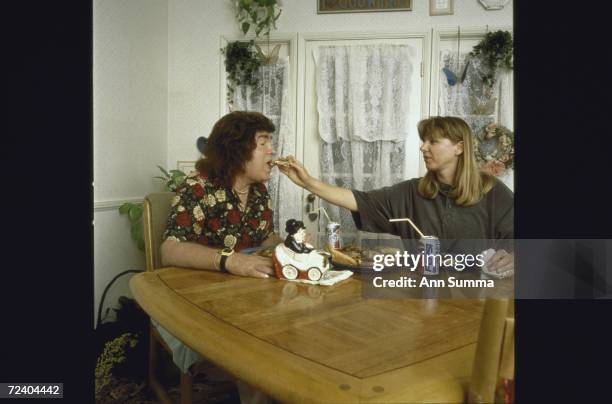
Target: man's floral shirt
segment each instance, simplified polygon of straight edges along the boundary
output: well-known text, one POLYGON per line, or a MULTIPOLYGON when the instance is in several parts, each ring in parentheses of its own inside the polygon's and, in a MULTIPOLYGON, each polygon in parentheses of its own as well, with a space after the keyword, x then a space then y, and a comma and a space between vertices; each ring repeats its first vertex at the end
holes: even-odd
POLYGON ((264 184, 252 184, 250 190, 246 207, 243 212, 239 205, 240 200, 230 187, 226 187, 206 175, 195 171, 187 176, 184 181, 176 190, 177 194, 172 201, 171 211, 163 238, 179 241, 190 241, 213 247, 230 247, 238 251, 245 248, 258 246, 271 234, 273 227, 272 219, 271 200, 264 184))

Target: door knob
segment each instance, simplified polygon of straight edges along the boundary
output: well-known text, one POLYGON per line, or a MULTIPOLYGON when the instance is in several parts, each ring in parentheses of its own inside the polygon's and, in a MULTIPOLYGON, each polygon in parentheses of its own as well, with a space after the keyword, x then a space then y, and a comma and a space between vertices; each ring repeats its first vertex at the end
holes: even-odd
POLYGON ((307 195, 307 202, 306 209, 308 213, 308 217, 310 221, 314 221, 318 218, 318 214, 314 209, 314 204, 316 197, 314 194, 311 193, 307 195))

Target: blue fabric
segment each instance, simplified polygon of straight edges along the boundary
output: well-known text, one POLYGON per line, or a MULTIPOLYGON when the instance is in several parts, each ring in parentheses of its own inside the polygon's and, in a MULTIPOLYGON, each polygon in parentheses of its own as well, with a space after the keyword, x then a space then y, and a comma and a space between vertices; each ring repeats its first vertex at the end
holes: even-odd
POLYGON ((172 351, 172 359, 175 364, 183 373, 187 373, 193 376, 195 376, 190 370, 190 366, 204 359, 201 356, 186 345, 180 340, 164 328, 157 322, 151 318, 151 322, 157 330, 164 341, 172 351))

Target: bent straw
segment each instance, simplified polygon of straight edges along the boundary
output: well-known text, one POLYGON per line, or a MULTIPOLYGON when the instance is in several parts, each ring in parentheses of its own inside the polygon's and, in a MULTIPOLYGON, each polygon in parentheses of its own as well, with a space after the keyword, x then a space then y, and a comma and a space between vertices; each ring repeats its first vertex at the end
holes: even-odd
POLYGON ((326 211, 324 207, 320 207, 310 212, 308 212, 308 214, 315 213, 320 210, 322 210, 326 217, 329 223, 331 220, 326 211))
POLYGON ((393 222, 408 221, 413 228, 418 232, 421 237, 425 237, 425 236, 413 222, 408 218, 400 218, 396 219, 389 219, 389 222, 393 222))

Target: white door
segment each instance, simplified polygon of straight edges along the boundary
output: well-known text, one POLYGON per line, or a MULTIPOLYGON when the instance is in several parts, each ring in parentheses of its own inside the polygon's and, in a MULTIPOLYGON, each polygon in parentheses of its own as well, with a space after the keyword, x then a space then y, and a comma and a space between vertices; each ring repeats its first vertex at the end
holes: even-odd
MULTIPOLYGON (((403 177, 407 179, 419 176, 421 161, 419 150, 420 142, 416 128, 417 122, 428 115, 428 87, 429 77, 424 74, 429 70, 429 33, 413 33, 413 34, 371 35, 366 34, 357 36, 343 35, 310 35, 300 36, 298 48, 299 72, 298 99, 297 157, 302 160, 309 173, 316 178, 320 178, 320 162, 319 158, 320 140, 318 129, 318 119, 315 74, 315 65, 313 55, 313 50, 321 46, 366 45, 377 44, 395 44, 410 45, 413 57, 412 61, 414 66, 411 76, 411 91, 409 95, 409 109, 408 113, 409 127, 413 129, 406 140, 406 156, 403 177)), ((302 198, 304 209, 303 221, 311 234, 320 234, 325 231, 324 226, 320 230, 318 217, 308 214, 308 209, 316 209, 320 206, 318 197, 312 204, 308 200, 308 192, 304 190, 302 198)))

